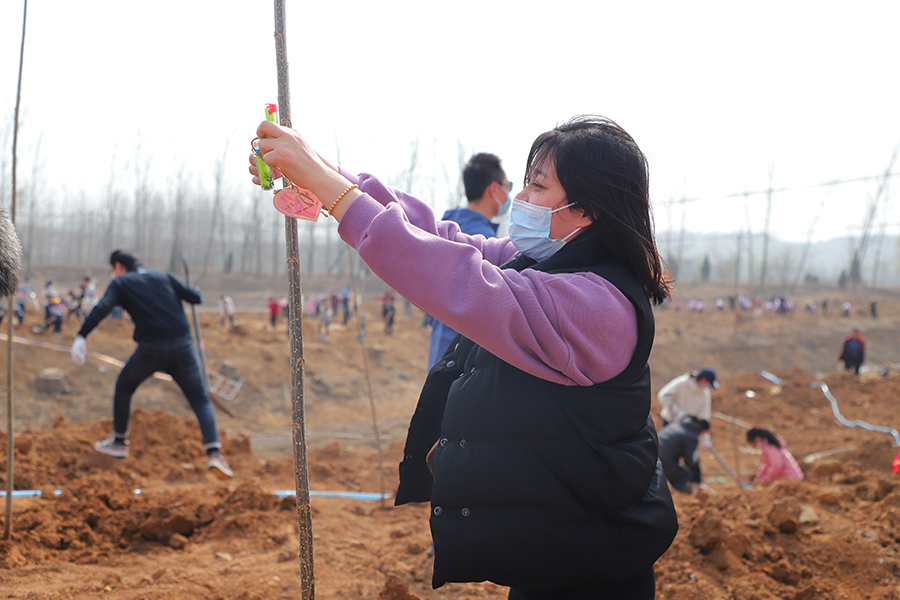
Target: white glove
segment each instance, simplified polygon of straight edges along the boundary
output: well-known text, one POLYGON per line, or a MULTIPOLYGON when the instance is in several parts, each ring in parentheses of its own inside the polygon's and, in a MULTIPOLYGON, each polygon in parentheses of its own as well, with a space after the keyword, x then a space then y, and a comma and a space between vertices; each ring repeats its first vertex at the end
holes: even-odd
POLYGON ((712 447, 711 439, 710 434, 706 433, 701 435, 699 439, 700 445, 707 449, 711 449, 712 447))
POLYGON ((79 366, 83 366, 86 361, 86 341, 84 337, 79 335, 75 339, 70 351, 73 362, 79 366))

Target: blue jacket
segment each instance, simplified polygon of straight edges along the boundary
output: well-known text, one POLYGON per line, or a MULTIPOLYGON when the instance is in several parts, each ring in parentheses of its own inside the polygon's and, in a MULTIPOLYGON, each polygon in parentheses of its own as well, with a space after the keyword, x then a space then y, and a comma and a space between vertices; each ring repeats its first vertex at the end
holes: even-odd
POLYGON ((669 423, 658 433, 659 443, 659 457, 667 479, 677 491, 684 491, 686 486, 691 480, 698 463, 695 456, 701 431, 698 421, 689 417, 681 422, 669 423))
POLYGON ((169 273, 161 271, 151 271, 140 265, 136 269, 128 272, 110 282, 102 298, 86 318, 78 334, 86 337, 112 310, 116 306, 122 306, 129 314, 135 325, 133 339, 140 343, 179 339, 190 336, 190 328, 182 304, 182 300, 192 304, 202 303, 202 298, 198 291, 187 287, 179 280, 169 273))
MULTIPOLYGON (((448 210, 444 214, 441 220, 449 220, 457 223, 463 233, 470 235, 482 235, 488 238, 497 237, 498 224, 492 222, 483 215, 467 208, 460 207, 448 210)), ((429 369, 437 362, 448 348, 451 342, 457 335, 457 331, 431 317, 432 332, 430 341, 428 365, 429 369)))
POLYGON ((461 207, 448 210, 443 215, 442 220, 448 220, 456 222, 460 227, 461 231, 469 235, 483 235, 488 238, 492 238, 497 237, 497 232, 499 224, 491 222, 488 218, 481 214, 467 208, 461 207))

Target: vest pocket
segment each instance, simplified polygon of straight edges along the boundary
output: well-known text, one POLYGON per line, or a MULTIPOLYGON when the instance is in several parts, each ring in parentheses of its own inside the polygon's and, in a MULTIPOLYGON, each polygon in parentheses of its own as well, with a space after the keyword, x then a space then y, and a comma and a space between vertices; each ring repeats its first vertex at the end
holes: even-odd
POLYGON ((525 455, 526 463, 543 484, 542 490, 536 492, 534 498, 542 505, 549 505, 549 507, 560 507, 579 522, 586 522, 590 520, 590 514, 582 505, 571 492, 568 487, 535 451, 529 447, 525 455))

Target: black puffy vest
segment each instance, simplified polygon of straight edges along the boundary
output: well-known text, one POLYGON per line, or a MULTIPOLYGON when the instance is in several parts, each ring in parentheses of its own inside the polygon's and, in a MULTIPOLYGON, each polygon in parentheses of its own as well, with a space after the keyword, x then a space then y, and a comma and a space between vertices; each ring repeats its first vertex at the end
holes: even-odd
MULTIPOLYGON (((626 370, 611 380, 591 386, 564 386, 535 377, 505 362, 460 335, 429 373, 410 425, 395 504, 430 501, 433 508, 430 521, 435 548, 433 587, 449 582, 484 581, 527 589, 553 589, 591 581, 622 580, 646 571, 670 545, 678 528, 673 503, 659 462, 656 432, 650 417, 650 375, 647 363, 654 335, 653 315, 647 296, 637 280, 621 267, 601 260, 595 243, 575 243, 578 238, 549 259, 531 267, 548 272, 594 272, 612 283, 632 302, 638 314, 638 346, 626 370), (434 478, 426 467, 425 456, 437 440, 434 478)), ((503 267, 520 269, 531 260, 519 256, 503 267)))

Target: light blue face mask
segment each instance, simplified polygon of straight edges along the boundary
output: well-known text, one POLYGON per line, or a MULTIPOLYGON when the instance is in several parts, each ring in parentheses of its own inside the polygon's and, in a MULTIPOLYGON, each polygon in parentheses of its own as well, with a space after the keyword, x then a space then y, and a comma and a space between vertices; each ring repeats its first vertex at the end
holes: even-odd
POLYGON ((514 198, 512 203, 509 228, 509 236, 516 249, 535 261, 541 261, 552 256, 562 248, 567 242, 581 227, 577 228, 562 239, 556 239, 550 238, 550 230, 552 218, 552 214, 575 204, 571 203, 556 209, 531 204, 514 198))
POLYGON ((507 214, 510 210, 512 203, 512 199, 509 193, 506 194, 506 200, 502 203, 498 203, 499 207, 495 217, 499 217, 507 214))

